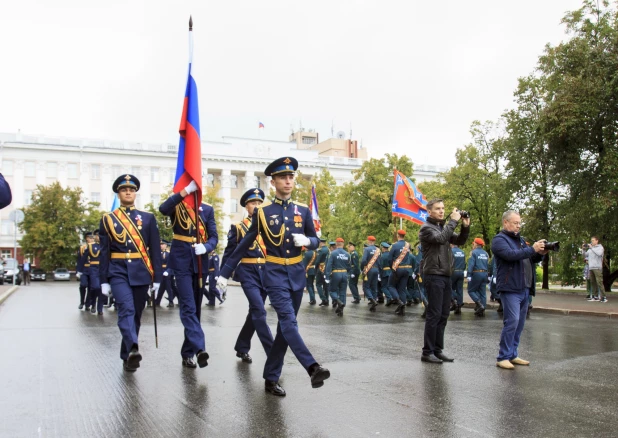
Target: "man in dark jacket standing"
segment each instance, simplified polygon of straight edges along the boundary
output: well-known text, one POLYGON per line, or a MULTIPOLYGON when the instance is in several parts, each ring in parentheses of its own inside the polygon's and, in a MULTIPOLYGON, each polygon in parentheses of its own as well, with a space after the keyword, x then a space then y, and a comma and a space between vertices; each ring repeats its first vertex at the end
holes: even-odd
POLYGON ((521 218, 517 212, 510 210, 503 214, 502 220, 503 228, 492 240, 492 249, 496 262, 496 287, 499 293, 503 309, 503 329, 501 335, 499 353, 497 360, 497 366, 504 369, 513 369, 514 365, 529 365, 529 362, 518 357, 518 347, 520 338, 525 322, 528 309, 528 298, 535 281, 535 274, 534 263, 540 261, 547 252, 544 248, 544 241, 538 241, 529 247, 519 233, 521 225, 521 218))
POLYGON ((427 211, 429 216, 419 232, 420 241, 423 251, 423 259, 420 271, 425 287, 428 303, 426 311, 426 319, 424 335, 424 345, 421 360, 425 362, 440 364, 444 361, 451 362, 455 360, 443 354, 445 329, 450 312, 452 290, 451 285, 451 277, 453 270, 453 258, 450 244, 459 245, 465 244, 469 233, 470 217, 462 219, 461 234, 453 233, 462 215, 455 207, 447 224, 444 218, 445 210, 443 199, 433 199, 427 203, 427 211))

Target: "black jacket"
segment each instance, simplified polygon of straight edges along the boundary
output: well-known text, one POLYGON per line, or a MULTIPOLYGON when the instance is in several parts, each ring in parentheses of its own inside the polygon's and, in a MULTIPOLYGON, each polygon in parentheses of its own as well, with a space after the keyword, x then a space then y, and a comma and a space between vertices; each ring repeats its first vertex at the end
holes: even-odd
POLYGON ((432 218, 428 218, 426 223, 422 225, 419 235, 420 241, 423 251, 423 259, 421 263, 421 275, 434 275, 451 276, 453 269, 453 258, 450 244, 460 245, 464 245, 469 235, 469 228, 462 225, 460 234, 454 233, 456 226, 459 223, 451 218, 447 223, 432 218))

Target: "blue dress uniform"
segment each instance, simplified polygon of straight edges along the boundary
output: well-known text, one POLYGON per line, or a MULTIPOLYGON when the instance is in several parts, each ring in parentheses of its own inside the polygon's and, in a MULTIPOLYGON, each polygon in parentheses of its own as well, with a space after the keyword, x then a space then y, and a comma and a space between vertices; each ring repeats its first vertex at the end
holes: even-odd
POLYGON ((4 208, 9 205, 12 201, 12 195, 11 190, 9 185, 6 181, 3 175, 0 172, 0 209, 4 208))
MULTIPOLYGON (((362 273, 367 282, 365 286, 365 293, 371 304, 371 310, 375 310, 378 288, 379 267, 380 253, 379 249, 371 243, 364 249, 361 264, 362 273)), ((375 240, 374 236, 368 236, 368 242, 374 242, 375 240)))
POLYGON ((453 306, 456 314, 461 313, 461 308, 463 305, 463 295, 464 273, 466 269, 465 252, 456 246, 452 246, 452 251, 454 263, 454 270, 451 276, 452 296, 453 306))
MULTIPOLYGON (((239 334, 234 348, 237 353, 237 357, 241 357, 246 363, 252 361, 248 354, 251 347, 251 340, 256 331, 267 357, 271 351, 273 343, 273 336, 266 319, 267 315, 264 305, 267 295, 266 290, 263 285, 266 259, 266 249, 263 241, 258 234, 258 237, 245 253, 234 271, 233 279, 240 283, 249 304, 249 310, 244 324, 239 334)), ((251 227, 251 219, 247 218, 241 222, 232 225, 228 234, 228 243, 223 256, 222 265, 225 266, 240 242, 251 227)), ((259 189, 249 189, 241 198, 240 203, 244 208, 247 201, 255 199, 264 200, 264 192, 259 189)))
MULTIPOLYGON (((316 251, 318 254, 315 261, 316 270, 315 275, 315 285, 321 300, 320 306, 324 305, 328 306, 329 299, 328 298, 328 284, 325 282, 324 271, 326 268, 326 262, 328 262, 328 257, 330 253, 327 246, 326 245, 319 247, 316 251)), ((319 242, 326 242, 326 239, 321 238, 319 242)))
POLYGON ((422 246, 420 244, 417 248, 418 251, 415 257, 416 262, 416 266, 414 271, 416 284, 421 300, 425 308, 423 314, 424 316, 428 303, 428 301, 426 296, 425 289, 420 272, 420 268, 423 258, 422 246))
POLYGON ((209 273, 208 254, 214 250, 218 242, 218 237, 213 207, 202 202, 198 209, 199 216, 200 242, 206 247, 206 253, 199 256, 195 255, 194 244, 196 240, 196 226, 194 209, 184 204, 182 194, 176 193, 171 196, 159 206, 159 212, 171 218, 173 229, 173 240, 168 267, 174 271, 180 309, 180 318, 183 325, 185 338, 181 350, 181 355, 184 361, 189 360, 199 352, 206 352, 205 337, 200 322, 203 291, 200 287, 197 258, 201 257, 202 271, 202 282, 209 273))
POLYGON ((416 279, 414 273, 417 268, 416 265, 416 259, 412 253, 410 259, 412 268, 411 272, 408 278, 406 292, 407 301, 406 305, 409 307, 414 303, 418 304, 420 295, 416 287, 416 279))
POLYGON ((315 277, 315 268, 317 255, 317 251, 313 250, 306 250, 303 256, 303 265, 305 269, 307 281, 306 287, 309 295, 310 304, 315 304, 315 291, 314 287, 315 277))
POLYGON ((220 274, 220 261, 219 257, 217 253, 213 251, 209 257, 208 266, 208 276, 209 282, 208 289, 208 293, 206 293, 206 289, 204 287, 204 294, 208 300, 207 306, 215 306, 215 298, 219 300, 220 304, 221 304, 225 301, 222 297, 221 293, 218 289, 216 284, 216 280, 220 274))
POLYGON ((90 300, 87 306, 91 306, 91 313, 97 313, 102 316, 103 312, 103 306, 106 299, 101 292, 100 271, 99 273, 101 251, 100 244, 95 242, 87 244, 87 252, 89 268, 88 282, 88 293, 90 300))
MULTIPOLYGON (((392 296, 388 285, 391 274, 391 266, 389 263, 390 256, 389 251, 384 251, 380 256, 379 262, 380 266, 380 275, 381 291, 383 295, 387 297, 387 304, 390 305, 390 301, 392 300, 392 296)), ((390 245, 386 242, 382 242, 381 245, 382 248, 390 249, 390 245)))
MULTIPOLYGON (((173 307, 173 293, 171 289, 171 276, 168 267, 169 257, 170 253, 166 250, 162 250, 161 253, 161 257, 162 279, 160 287, 155 300, 155 305, 160 306, 160 304, 165 292, 167 292, 169 302, 168 307, 173 307)), ((169 242, 162 240, 161 243, 167 245, 169 248, 169 242)))
MULTIPOLYGON (((471 253, 468 263, 468 294, 476 304, 475 315, 480 316, 484 316, 484 310, 486 306, 486 286, 488 282, 488 271, 489 257, 487 252, 482 249, 482 247, 476 247, 471 253)), ((479 238, 474 239, 474 243, 478 245, 484 245, 484 241, 479 238)))
MULTIPOLYGON (((86 310, 89 310, 89 301, 86 301, 87 290, 89 282, 89 278, 90 266, 88 262, 88 245, 87 243, 80 246, 77 256, 76 271, 80 273, 80 282, 79 286, 80 298, 80 304, 78 308, 82 310, 85 304, 87 306, 86 310)), ((89 232, 84 235, 85 239, 89 239, 93 234, 89 232)))
MULTIPOLYGON (((350 275, 348 279, 348 284, 354 300, 360 302, 360 297, 358 289, 358 283, 360 274, 359 259, 359 253, 354 249, 349 252, 350 256, 350 261, 352 268, 350 275)), ((355 243, 349 242, 349 245, 353 245, 355 248, 355 243)))
MULTIPOLYGON (((392 245, 390 250, 389 265, 391 265, 392 270, 389 282, 389 286, 391 294, 398 305, 395 313, 402 315, 404 314, 405 305, 404 300, 407 300, 407 282, 408 278, 412 273, 412 256, 409 243, 404 240, 399 240, 392 245), (394 266, 398 261, 398 266, 394 266)), ((402 237, 405 236, 405 230, 399 230, 398 235, 402 237)))
MULTIPOLYGON (((132 207, 120 207, 112 212, 104 215, 100 222, 100 261, 99 270, 100 284, 110 284, 115 300, 118 318, 118 324, 122 337, 120 357, 124 362, 138 345, 138 337, 141 321, 141 315, 148 297, 148 289, 151 283, 160 283, 162 276, 159 246, 160 238, 155 216, 151 213, 140 211, 132 207)), ((120 176, 114 183, 113 190, 117 193, 120 188, 129 187, 139 188, 139 180, 131 175, 120 176)))
MULTIPOLYGON (((347 285, 348 277, 352 271, 351 258, 349 253, 342 248, 336 248, 329 256, 325 273, 326 278, 329 282, 329 290, 332 301, 337 304, 335 310, 339 316, 342 316, 346 301, 347 285)), ((337 241, 343 242, 343 239, 339 238, 337 241)))
MULTIPOLYGON (((266 249, 266 262, 264 268, 263 284, 270 301, 278 316, 277 332, 272 347, 265 364, 263 376, 266 381, 266 390, 272 382, 278 382, 281 372, 286 351, 289 346, 299 362, 310 374, 313 388, 323 386, 323 381, 330 376, 329 372, 318 364, 306 346, 299 332, 296 316, 301 304, 306 281, 305 271, 302 262, 301 247, 295 246, 293 233, 304 234, 310 243, 303 245, 309 249, 316 249, 319 243, 308 206, 294 202, 289 199, 283 200, 275 197, 270 205, 256 207, 253 213, 250 227, 244 237, 238 244, 234 252, 226 261, 221 270, 221 278, 229 278, 238 264, 260 234, 263 239, 266 249)), ((291 174, 298 168, 297 160, 286 157, 274 161, 265 170, 266 176, 291 174)))

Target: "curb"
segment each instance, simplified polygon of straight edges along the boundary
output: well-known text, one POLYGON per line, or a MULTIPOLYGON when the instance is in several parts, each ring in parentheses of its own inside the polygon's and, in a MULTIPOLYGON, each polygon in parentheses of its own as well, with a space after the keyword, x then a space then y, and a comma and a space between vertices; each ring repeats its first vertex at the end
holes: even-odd
MULTIPOLYGON (((571 309, 551 308, 547 307, 538 307, 534 306, 532 312, 533 313, 542 313, 563 315, 584 316, 598 317, 602 317, 610 319, 618 319, 618 313, 608 312, 602 312, 581 310, 571 309)), ((473 309, 475 307, 474 303, 464 303, 464 308, 469 308, 473 309)), ((488 303, 486 309, 490 309, 493 310, 497 309, 497 305, 488 303)))
POLYGON ((14 285, 0 296, 0 304, 2 304, 13 292, 17 290, 19 286, 15 285, 14 285))

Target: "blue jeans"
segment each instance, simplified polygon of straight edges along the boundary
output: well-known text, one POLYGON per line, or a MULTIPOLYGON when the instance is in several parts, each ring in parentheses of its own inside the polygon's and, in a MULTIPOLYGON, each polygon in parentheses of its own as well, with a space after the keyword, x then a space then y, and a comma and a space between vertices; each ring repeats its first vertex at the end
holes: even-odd
POLYGON ((503 315, 503 329, 501 335, 499 353, 496 361, 511 360, 518 357, 518 347, 526 319, 529 300, 529 290, 527 288, 520 292, 507 292, 501 291, 500 296, 504 312, 503 315))

